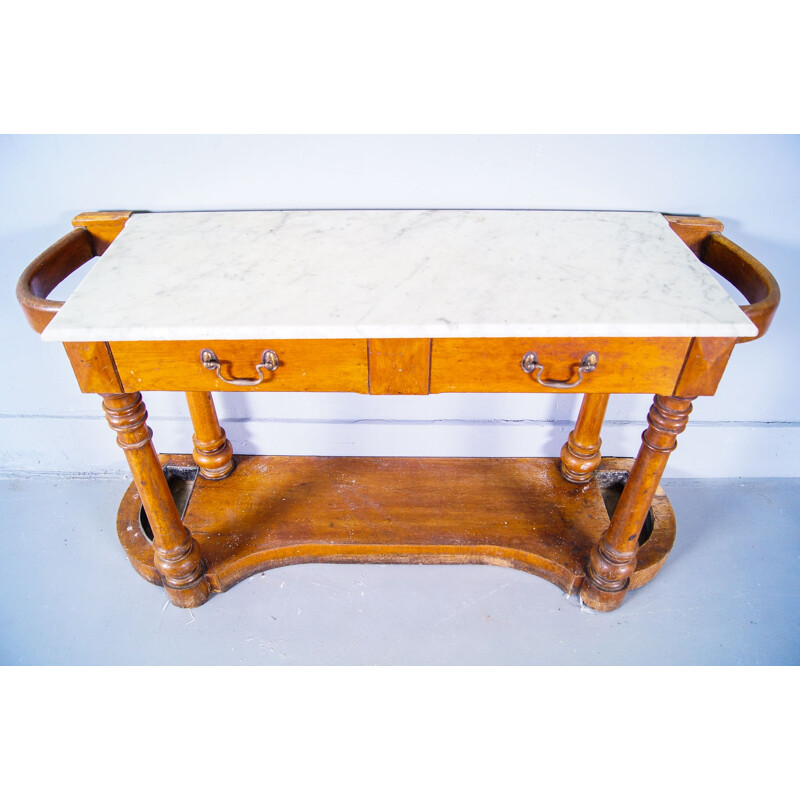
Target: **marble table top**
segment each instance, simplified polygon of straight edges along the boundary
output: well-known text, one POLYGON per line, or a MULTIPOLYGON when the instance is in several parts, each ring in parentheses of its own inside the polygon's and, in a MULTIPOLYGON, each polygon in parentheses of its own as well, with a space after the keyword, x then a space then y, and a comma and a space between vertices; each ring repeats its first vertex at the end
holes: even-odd
POLYGON ((711 273, 674 234, 662 214, 651 212, 440 210, 327 210, 149 213, 134 214, 104 255, 99 258, 42 335, 46 341, 87 341, 363 338, 626 336, 638 337, 747 336, 757 331, 711 273))

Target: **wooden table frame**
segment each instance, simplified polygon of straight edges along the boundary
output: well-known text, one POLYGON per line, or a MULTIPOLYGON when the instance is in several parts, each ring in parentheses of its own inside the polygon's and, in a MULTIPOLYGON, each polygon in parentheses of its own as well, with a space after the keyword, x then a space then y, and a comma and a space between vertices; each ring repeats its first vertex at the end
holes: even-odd
MULTIPOLYGON (((134 481, 119 507, 118 534, 132 564, 143 577, 164 587, 174 605, 194 608, 248 576, 271 567, 311 561, 394 563, 492 563, 524 569, 552 581, 597 611, 619 608, 627 591, 647 583, 660 569, 675 537, 674 515, 658 483, 697 396, 714 394, 735 344, 764 335, 781 299, 777 282, 764 266, 721 234, 723 224, 711 218, 666 216, 673 230, 705 264, 736 286, 750 303, 741 308, 759 330, 751 338, 561 339, 537 340, 537 354, 547 366, 543 385, 519 369, 519 354, 529 343, 512 339, 388 339, 261 342, 91 342, 63 344, 82 392, 100 393, 105 414, 127 459, 134 481), (210 391, 359 391, 372 394, 422 394, 445 391, 575 391, 577 362, 588 350, 599 351, 607 369, 584 377, 582 407, 559 459, 409 459, 236 457, 218 419, 210 391), (600 432, 610 392, 655 392, 637 459, 602 459, 600 432), (140 389, 185 391, 194 431, 192 456, 158 457, 140 389), (232 386, 231 375, 253 369, 253 358, 268 346, 279 354, 281 369, 257 387, 232 386), (198 365, 197 353, 205 346, 220 354, 227 377, 198 365), (300 366, 312 359, 319 367, 311 374, 300 366)), ((101 256, 127 222, 130 212, 79 214, 71 231, 31 263, 18 282, 17 296, 31 326, 40 334, 63 304, 46 297, 67 276, 95 256, 101 256)))

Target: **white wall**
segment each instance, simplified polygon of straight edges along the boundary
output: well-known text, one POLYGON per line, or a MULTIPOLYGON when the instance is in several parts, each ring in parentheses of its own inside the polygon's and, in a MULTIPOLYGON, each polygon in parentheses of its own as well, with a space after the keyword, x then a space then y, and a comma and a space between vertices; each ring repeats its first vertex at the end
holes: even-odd
MULTIPOLYGON (((125 472, 124 459, 103 419, 98 397, 80 394, 61 346, 41 343, 26 324, 13 296, 16 280, 29 261, 68 230, 74 214, 100 209, 175 210, 298 208, 538 208, 647 210, 715 216, 725 222, 727 235, 769 266, 781 284, 784 301, 766 338, 737 347, 716 397, 698 399, 689 426, 669 464, 667 477, 791 476, 800 474, 800 384, 796 354, 800 280, 800 136, 671 136, 0 136, 0 328, 3 351, 0 384, 0 471, 125 472)), ((402 398, 347 395, 217 394, 218 412, 238 452, 402 455, 556 455, 577 411, 577 396, 447 395, 402 398)), ((603 438, 606 455, 634 455, 651 397, 613 397, 603 438)), ((157 448, 164 452, 187 452, 191 436, 181 395, 146 395, 157 448)))

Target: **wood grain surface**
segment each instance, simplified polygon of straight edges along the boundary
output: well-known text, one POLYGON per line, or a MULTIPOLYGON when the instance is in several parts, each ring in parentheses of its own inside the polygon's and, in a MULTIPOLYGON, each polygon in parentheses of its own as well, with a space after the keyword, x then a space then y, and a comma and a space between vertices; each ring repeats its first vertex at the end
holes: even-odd
POLYGON ((370 394, 415 395, 428 394, 430 385, 430 363, 431 339, 404 338, 406 339, 368 339, 369 359, 369 384, 370 394))
POLYGON ((73 218, 72 225, 77 228, 85 228, 91 237, 94 254, 98 256, 102 255, 108 247, 122 230, 133 212, 127 211, 88 212, 80 214, 73 218))
POLYGON ((586 579, 581 589, 581 598, 585 604, 597 611, 612 611, 621 605, 636 567, 641 532, 670 454, 675 449, 677 436, 685 430, 692 407, 691 398, 655 395, 648 416, 648 426, 642 436, 642 443, 608 527, 591 551, 586 579))
POLYGON ((194 430, 193 439, 193 457, 203 477, 212 480, 222 480, 233 471, 235 465, 232 446, 219 422, 212 396, 207 392, 186 392, 186 399, 194 430))
POLYGON ((672 229, 695 254, 699 258, 704 240, 712 231, 721 232, 724 227, 723 223, 715 218, 694 216, 666 215, 664 215, 672 229))
POLYGON ((63 280, 94 257, 90 235, 85 229, 79 228, 68 233, 48 248, 30 263, 20 276, 16 289, 17 299, 31 327, 38 333, 42 332, 63 305, 63 301, 47 299, 50 292, 63 280))
POLYGON ((126 394, 109 394, 103 396, 103 406, 109 425, 117 433, 117 442, 125 454, 139 496, 147 514, 153 534, 152 551, 153 565, 173 604, 182 607, 195 607, 204 603, 208 599, 211 587, 205 576, 205 568, 200 547, 183 525, 152 442, 152 431, 146 424, 147 412, 140 393, 126 394))
MULTIPOLYGON (((512 567, 541 576, 573 594, 580 589, 591 549, 610 522, 605 487, 618 484, 617 495, 633 462, 629 459, 604 459, 598 473, 608 479, 585 486, 571 485, 560 476, 558 459, 492 459, 297 457, 238 456, 236 470, 223 481, 208 481, 198 476, 183 522, 201 547, 211 589, 219 593, 250 576, 267 569, 308 562, 442 564, 480 563, 512 567)), ((640 550, 634 585, 641 586, 657 573, 670 551, 675 535, 674 516, 664 493, 658 487, 653 504, 653 526, 640 550)), ((118 516, 118 535, 136 571, 152 582, 161 583, 153 564, 152 547, 137 522, 141 502, 135 485, 124 496, 118 516)), ((191 456, 167 455, 161 462, 179 467, 193 466, 191 456)))
POLYGON ((561 451, 561 472, 565 479, 571 482, 581 484, 590 482, 601 461, 601 449, 602 441, 600 436, 609 398, 608 394, 586 394, 583 399, 575 425, 561 451))
POLYGON ((331 340, 261 340, 117 342, 110 343, 119 374, 126 391, 155 390, 194 391, 330 391, 368 393, 368 369, 367 340, 331 340), (205 369, 200 360, 200 352, 206 348, 213 350, 221 364, 222 378, 255 379, 260 374, 256 367, 266 349, 275 350, 279 359, 279 366, 274 372, 268 373, 263 383, 254 387, 235 386, 218 379, 214 371, 205 369))
POLYGON ((661 391, 672 392, 684 362, 690 338, 624 338, 598 337, 594 338, 552 338, 530 339, 508 338, 484 339, 454 338, 433 340, 431 361, 431 392, 553 392, 538 383, 534 376, 523 371, 519 363, 528 350, 535 352, 540 363, 546 365, 540 377, 547 380, 574 381, 577 375, 577 367, 586 353, 594 350, 600 356, 596 371, 584 375, 580 386, 557 391, 583 393, 647 393, 661 391))
POLYGON ((106 342, 89 342, 83 343, 69 342, 63 344, 81 391, 85 393, 123 393, 123 388, 109 347, 106 342))

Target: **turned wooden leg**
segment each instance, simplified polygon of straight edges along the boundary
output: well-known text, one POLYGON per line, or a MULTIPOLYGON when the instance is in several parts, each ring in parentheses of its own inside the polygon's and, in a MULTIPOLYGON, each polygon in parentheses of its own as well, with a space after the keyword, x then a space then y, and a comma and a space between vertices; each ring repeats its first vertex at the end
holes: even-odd
POLYGON ((656 395, 648 416, 648 428, 642 433, 642 444, 609 526, 591 552, 586 578, 581 590, 581 597, 586 605, 598 611, 610 611, 619 607, 626 593, 630 578, 635 568, 639 537, 670 453, 676 446, 676 436, 685 429, 692 406, 690 401, 696 398, 682 398, 656 395))
POLYGON ((590 482, 601 460, 601 442, 600 433, 609 398, 609 394, 586 394, 583 399, 574 430, 569 434, 568 439, 561 451, 561 471, 564 478, 573 483, 581 484, 590 482))
POLYGON ((207 392, 185 392, 194 429, 193 444, 194 442, 193 458, 205 478, 218 481, 228 476, 234 468, 233 451, 232 447, 219 423, 211 394, 207 392))
POLYGON ((174 604, 181 607, 197 607, 210 597, 210 588, 207 581, 199 547, 182 523, 165 478, 161 464, 152 443, 152 431, 146 424, 147 412, 139 392, 127 394, 103 394, 103 407, 110 426, 116 432, 118 444, 124 451, 142 502, 153 532, 154 562, 168 595, 174 604))

